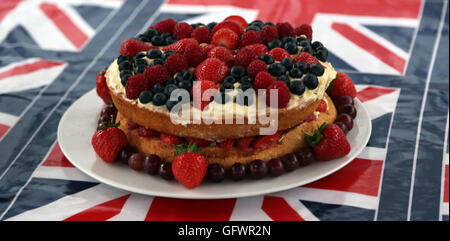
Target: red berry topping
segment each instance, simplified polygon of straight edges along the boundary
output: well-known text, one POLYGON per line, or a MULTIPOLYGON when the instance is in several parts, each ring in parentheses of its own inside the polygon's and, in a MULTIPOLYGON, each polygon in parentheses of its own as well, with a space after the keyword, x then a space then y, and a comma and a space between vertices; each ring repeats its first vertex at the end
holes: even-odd
POLYGON ((183 22, 175 24, 175 25, 172 31, 172 36, 173 36, 177 39, 179 39, 190 38, 193 31, 194 30, 192 26, 187 23, 183 22))
POLYGON ((193 43, 186 46, 183 56, 187 59, 188 63, 188 65, 192 67, 196 67, 199 64, 205 59, 206 59, 206 54, 203 49, 198 45, 193 43))
POLYGON ((158 83, 164 83, 170 76, 168 70, 163 66, 159 65, 155 65, 147 68, 144 72, 144 76, 146 80, 147 80, 149 84, 149 88, 158 83))
POLYGON ((303 24, 301 25, 295 29, 295 34, 296 36, 305 35, 311 42, 312 40, 312 29, 310 25, 308 24, 303 24))
POLYGON ((112 120, 109 125, 105 127, 107 129, 102 129, 96 132, 91 139, 91 143, 95 151, 100 158, 107 162, 113 162, 117 157, 119 153, 127 144, 127 138, 125 134, 122 130, 118 128, 119 124, 120 123, 114 124, 114 120, 112 120))
POLYGON ((258 57, 253 51, 248 48, 243 48, 239 50, 235 57, 234 66, 239 65, 244 67, 245 68, 254 60, 258 58, 258 57))
POLYGON ((174 19, 171 18, 164 20, 157 23, 152 27, 157 30, 160 34, 165 33, 165 32, 172 33, 173 29, 177 22, 174 19))
POLYGON ((164 63, 164 68, 165 66, 169 73, 169 75, 173 76, 174 74, 179 72, 188 68, 188 63, 186 59, 183 55, 176 53, 169 55, 166 59, 164 63))
POLYGON ((219 59, 215 58, 208 58, 205 60, 197 66, 195 70, 195 74, 198 80, 204 81, 206 80, 211 81, 215 83, 221 83, 226 76, 228 75, 229 71, 229 69, 226 64, 219 59))
POLYGON ((173 175, 178 182, 191 189, 197 187, 203 180, 205 176, 208 166, 208 162, 204 156, 196 149, 195 145, 190 145, 186 147, 186 145, 182 145, 180 146, 176 146, 175 158, 172 163, 172 169, 173 175))
POLYGON ((281 136, 281 133, 279 132, 274 133, 276 134, 268 135, 263 135, 259 136, 254 140, 253 144, 253 148, 256 150, 262 150, 266 149, 271 146, 277 143, 281 136))
POLYGON ((235 141, 234 139, 228 139, 230 140, 226 140, 218 143, 218 146, 225 149, 226 150, 231 150, 233 147, 233 145, 235 141))
POLYGON ((255 138, 256 137, 243 137, 245 138, 241 138, 237 140, 236 141, 236 147, 240 150, 246 152, 250 150, 251 150, 251 144, 255 138))
POLYGON ((327 106, 326 102, 322 99, 317 108, 316 111, 321 112, 326 112, 327 110, 327 106))
POLYGON ((218 46, 219 47, 215 47, 208 52, 208 57, 211 58, 215 58, 219 59, 223 62, 228 66, 232 66, 232 65, 234 61, 234 56, 232 51, 224 47, 218 46))
POLYGON ((260 36, 258 32, 254 30, 249 30, 251 31, 248 31, 241 36, 240 46, 241 48, 248 45, 254 44, 258 44, 262 43, 260 36))
POLYGON ((121 54, 119 55, 128 55, 130 59, 137 53, 139 52, 146 51, 152 48, 153 47, 141 41, 134 39, 129 39, 122 42, 119 53, 121 54))
POLYGON ((320 64, 320 62, 313 56, 309 53, 307 52, 300 52, 294 59, 294 63, 300 62, 304 62, 308 64, 308 66, 315 63, 318 64, 320 64))
POLYGON ((290 58, 290 54, 285 49, 277 47, 278 48, 272 48, 274 49, 270 50, 269 55, 271 55, 274 59, 276 61, 280 61, 285 58, 290 58))
POLYGON ((213 99, 218 90, 216 85, 214 82, 206 80, 202 80, 204 81, 199 81, 195 82, 191 90, 191 95, 193 98, 193 103, 194 107, 203 111, 204 109, 213 99), (203 97, 208 98, 206 96, 204 97, 204 93, 208 90, 208 96, 211 96, 211 98, 207 100, 204 100, 203 97))
POLYGON ((336 99, 341 96, 349 96, 353 98, 357 97, 356 96, 356 89, 353 83, 353 82, 348 75, 342 72, 338 72, 336 77, 333 81, 331 90, 329 92, 329 96, 330 94, 331 98, 336 99))
POLYGON ((148 128, 142 127, 144 126, 139 126, 137 130, 138 135, 141 137, 149 138, 154 137, 158 135, 158 132, 154 130, 148 128))
POLYGON ((254 80, 254 88, 257 89, 267 89, 269 86, 277 81, 272 75, 267 72, 261 72, 257 74, 254 80))
POLYGON ((106 82, 106 76, 105 78, 106 68, 98 73, 96 80, 96 91, 99 97, 103 100, 105 104, 112 104, 113 102, 110 95, 109 89, 106 82))
POLYGON ((328 125, 324 124, 319 129, 314 132, 314 135, 307 135, 306 139, 309 145, 312 146, 315 154, 315 158, 319 161, 326 161, 341 157, 346 155, 350 152, 351 148, 346 138, 344 133, 340 127, 336 124, 332 124, 328 125), (320 139, 320 132, 323 137, 320 139))
POLYGON ((227 48, 230 49, 235 49, 238 47, 239 43, 239 38, 237 34, 231 30, 227 28, 222 28, 224 29, 220 29, 214 33, 212 37, 211 44, 218 46, 222 46, 227 48))
POLYGON ((254 79, 257 75, 258 73, 267 71, 267 65, 264 61, 257 59, 255 60, 254 60, 248 65, 247 70, 247 74, 254 79))
POLYGON ((274 26, 267 25, 269 26, 266 26, 261 30, 260 35, 261 39, 264 44, 266 44, 271 41, 275 39, 279 39, 278 29, 274 26))
POLYGON ((212 44, 208 44, 204 46, 201 46, 204 50, 205 53, 209 53, 213 48, 218 47, 212 44))
POLYGON ((237 23, 244 29, 246 29, 248 26, 248 24, 246 20, 242 17, 237 15, 232 15, 224 19, 224 21, 233 21, 237 23))
POLYGON ((126 93, 126 97, 129 99, 137 99, 142 91, 143 91, 149 88, 150 86, 149 82, 147 80, 144 76, 144 74, 138 74, 130 77, 127 82, 125 88, 126 93))
POLYGON ((171 145, 177 145, 182 143, 183 142, 183 138, 170 134, 162 132, 160 134, 161 141, 166 144, 171 145))
POLYGON ((273 108, 284 108, 288 105, 290 98, 290 91, 285 82, 281 81, 276 81, 267 88, 266 97, 266 103, 267 105, 272 107, 273 108), (272 96, 278 100, 278 105, 273 107, 270 103, 272 96), (272 94, 270 90, 276 90, 278 91, 272 94))
POLYGON ((212 32, 213 36, 214 34, 214 33, 221 29, 226 28, 231 30, 236 33, 238 37, 242 35, 244 33, 244 29, 237 23, 234 21, 227 21, 229 20, 218 23, 213 29, 212 32))
POLYGON ((286 36, 290 36, 295 37, 295 32, 293 27, 287 22, 283 22, 281 23, 277 23, 276 25, 277 31, 278 29, 279 37, 280 39, 286 36))
POLYGON ((188 144, 192 144, 197 143, 195 144, 199 147, 205 147, 210 145, 211 143, 211 141, 200 139, 192 137, 185 137, 186 141, 188 144))
POLYGON ((193 30, 191 37, 195 39, 200 43, 210 43, 211 39, 211 35, 210 31, 207 27, 201 26, 193 30))
POLYGON ((195 44, 199 45, 199 43, 196 39, 192 38, 185 38, 187 39, 182 39, 170 45, 163 47, 162 51, 167 51, 171 50, 183 54, 185 49, 187 45, 191 44, 195 44))
POLYGON ((264 54, 268 52, 268 49, 266 45, 262 44, 251 44, 253 45, 248 45, 243 48, 247 48, 251 50, 256 54, 258 58, 264 54))

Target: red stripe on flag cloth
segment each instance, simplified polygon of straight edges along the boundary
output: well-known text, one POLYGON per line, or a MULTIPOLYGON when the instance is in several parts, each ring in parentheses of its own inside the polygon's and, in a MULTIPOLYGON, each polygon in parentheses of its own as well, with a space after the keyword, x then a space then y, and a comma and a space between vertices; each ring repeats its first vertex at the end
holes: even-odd
POLYGON ((449 165, 446 165, 445 168, 445 175, 444 179, 445 177, 444 188, 444 193, 443 202, 448 203, 449 201, 449 165))
POLYGON ((10 127, 6 125, 0 123, 0 138, 2 138, 4 134, 8 131, 10 127))
POLYGON ((402 74, 406 65, 406 60, 402 58, 387 48, 368 37, 362 34, 350 26, 346 24, 340 23, 333 23, 332 28, 343 36, 348 39, 356 45, 370 53, 379 59, 386 64, 395 69, 402 74))
POLYGON ((357 98, 362 102, 368 101, 376 98, 396 91, 397 89, 382 88, 378 87, 369 86, 369 87, 363 89, 357 93, 357 98))
POLYGON ((61 65, 64 63, 54 61, 42 60, 37 60, 37 61, 30 63, 28 63, 21 65, 13 67, 10 69, 3 72, 0 72, 0 80, 9 77, 13 76, 26 74, 43 69, 50 68, 61 65))
POLYGON ((167 221, 171 220, 176 221, 225 221, 229 220, 235 205, 236 199, 225 199, 203 200, 179 199, 164 198, 160 197, 155 197, 153 200, 145 219, 147 221, 167 221))
POLYGON ((66 37, 70 41, 71 41, 76 48, 79 49, 88 41, 88 36, 79 28, 72 21, 56 4, 42 3, 40 6, 40 8, 45 14, 60 30, 66 37))
POLYGON ((56 142, 53 147, 51 151, 44 162, 43 161, 42 166, 65 167, 74 167, 68 160, 64 155, 61 150, 59 146, 58 142, 56 142))
POLYGON ((359 158, 355 158, 352 162, 338 171, 324 178, 304 186, 305 187, 351 192, 374 196, 378 196, 378 193, 383 163, 382 161, 365 159, 359 158))
POLYGON ((70 217, 62 221, 104 221, 109 219, 115 216, 120 213, 124 205, 131 194, 126 195, 110 201, 105 202, 85 210, 70 217))
POLYGON ((304 221, 304 219, 281 197, 268 196, 264 196, 263 204, 262 205, 262 209, 272 220, 277 221, 304 221))
POLYGON ((6 16, 6 15, 18 6, 20 2, 23 2, 20 0, 3 0, 1 1, 0 2, 0 23, 6 16))

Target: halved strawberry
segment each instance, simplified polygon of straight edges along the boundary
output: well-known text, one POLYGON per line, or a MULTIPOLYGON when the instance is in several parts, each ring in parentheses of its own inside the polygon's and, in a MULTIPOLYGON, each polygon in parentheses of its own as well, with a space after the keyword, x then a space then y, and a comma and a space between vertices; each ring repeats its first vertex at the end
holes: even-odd
POLYGON ((215 47, 208 52, 208 57, 211 58, 215 58, 219 59, 223 62, 228 66, 232 66, 232 65, 234 61, 234 56, 232 51, 226 48, 221 46, 216 46, 218 47, 215 47))
POLYGON ((232 50, 237 48, 239 45, 239 38, 237 34, 231 30, 227 28, 223 28, 215 32, 212 37, 211 44, 218 46, 222 46, 232 50))
POLYGON ((242 35, 244 33, 244 29, 237 23, 234 21, 227 21, 229 20, 218 23, 214 28, 213 27, 212 34, 213 34, 219 30, 225 28, 230 29, 238 35, 238 37, 242 35))
POLYGON ((253 144, 253 148, 256 150, 262 150, 266 149, 271 146, 277 143, 281 136, 281 133, 279 132, 274 133, 276 134, 268 135, 263 135, 259 136, 254 140, 253 144))
POLYGON ((228 21, 227 20, 236 22, 237 23, 244 29, 246 29, 248 27, 248 23, 247 22, 243 17, 236 15, 232 15, 224 19, 224 21, 228 21))
POLYGON ((251 150, 251 144, 255 138, 256 137, 243 137, 245 138, 241 138, 236 141, 236 147, 240 150, 244 152, 249 152, 247 151, 251 150))
POLYGON ((171 145, 177 145, 182 143, 183 142, 183 138, 170 134, 162 132, 160 134, 161 141, 166 144, 171 145))
POLYGON ((230 140, 226 140, 218 143, 218 146, 225 149, 226 150, 231 150, 233 147, 233 145, 235 141, 234 139, 228 139, 230 140))

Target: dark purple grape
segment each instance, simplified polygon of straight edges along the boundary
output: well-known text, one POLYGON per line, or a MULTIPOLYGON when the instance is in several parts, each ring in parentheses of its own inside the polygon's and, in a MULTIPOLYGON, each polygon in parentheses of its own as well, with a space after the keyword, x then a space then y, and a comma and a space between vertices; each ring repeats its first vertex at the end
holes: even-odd
POLYGON ((341 122, 347 126, 348 131, 352 129, 353 127, 353 120, 351 116, 345 113, 340 113, 342 114, 339 114, 335 121, 336 122, 341 122))
POLYGON ((128 159, 128 165, 133 169, 137 171, 139 171, 143 170, 143 164, 144 156, 142 154, 138 153, 133 153, 128 159))
POLYGON ((235 163, 231 166, 230 171, 230 176, 232 180, 237 181, 244 179, 246 175, 246 168, 243 164, 239 163, 235 163))
POLYGON ((285 169, 284 170, 284 166, 280 158, 273 158, 275 159, 271 159, 267 164, 269 171, 270 176, 275 177, 279 176, 284 173, 285 169))
POLYGON ((127 146, 121 150, 119 154, 118 159, 121 163, 128 164, 128 161, 129 157, 135 153, 136 153, 134 149, 132 148, 133 147, 127 146))
POLYGON ((114 105, 110 104, 111 105, 105 105, 102 109, 100 115, 103 116, 103 115, 112 116, 110 115, 116 116, 117 112, 117 110, 114 105))
POLYGON ((281 159, 284 165, 286 171, 289 172, 294 170, 298 168, 300 163, 299 162, 295 155, 292 153, 284 155, 281 159))
POLYGON ((301 166, 305 166, 310 164, 315 161, 313 150, 310 148, 303 148, 294 153, 300 165, 301 166))
POLYGON ((98 123, 104 122, 109 123, 111 120, 113 116, 111 115, 101 115, 98 121, 98 123))
POLYGON ((336 122, 333 124, 335 124, 340 127, 340 129, 344 132, 345 136, 348 132, 349 131, 347 125, 346 125, 342 122, 336 122))
POLYGON ((145 157, 143 163, 143 168, 145 172, 151 175, 157 175, 160 166, 163 162, 161 158, 158 156, 154 154, 152 154, 145 157))
POLYGON ((338 108, 338 112, 340 113, 344 113, 349 115, 354 119, 356 117, 357 113, 356 108, 352 105, 348 104, 344 104, 346 105, 343 105, 338 108))
POLYGON ((214 164, 209 165, 207 171, 207 175, 208 179, 214 182, 220 182, 224 180, 226 172, 224 167, 221 165, 217 163, 212 163, 214 164))
POLYGON ((101 130, 103 126, 107 126, 108 124, 108 122, 99 122, 97 128, 97 130, 101 130))
POLYGON ((256 159, 251 162, 248 167, 249 169, 249 174, 251 178, 256 179, 260 179, 266 176, 268 172, 267 164, 263 161, 259 159, 256 159))
POLYGON ((169 180, 172 180, 173 178, 172 167, 170 162, 164 162, 160 165, 158 173, 163 179, 169 180))
POLYGON ((354 102, 352 97, 348 96, 340 96, 333 100, 334 103, 337 108, 338 108, 346 104, 349 104, 354 105, 354 102))

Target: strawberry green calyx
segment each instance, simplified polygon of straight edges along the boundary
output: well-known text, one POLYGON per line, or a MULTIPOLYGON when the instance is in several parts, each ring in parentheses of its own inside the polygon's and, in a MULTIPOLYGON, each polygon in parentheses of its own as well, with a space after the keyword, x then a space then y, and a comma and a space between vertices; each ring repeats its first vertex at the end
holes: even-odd
POLYGON ((116 123, 115 122, 114 116, 111 115, 111 119, 109 123, 107 125, 103 124, 101 128, 102 130, 106 130, 106 129, 114 127, 117 128, 120 126, 120 121, 116 123))
POLYGON ((177 156, 182 153, 187 153, 185 152, 194 153, 199 153, 201 152, 201 148, 197 147, 197 142, 193 142, 186 145, 186 143, 184 143, 180 145, 174 145, 175 151, 174 155, 177 156))
POLYGON ((316 146, 320 141, 323 137, 322 131, 329 126, 325 123, 323 124, 315 130, 313 134, 310 134, 304 131, 303 132, 306 136, 306 141, 309 146, 312 147, 316 146))

